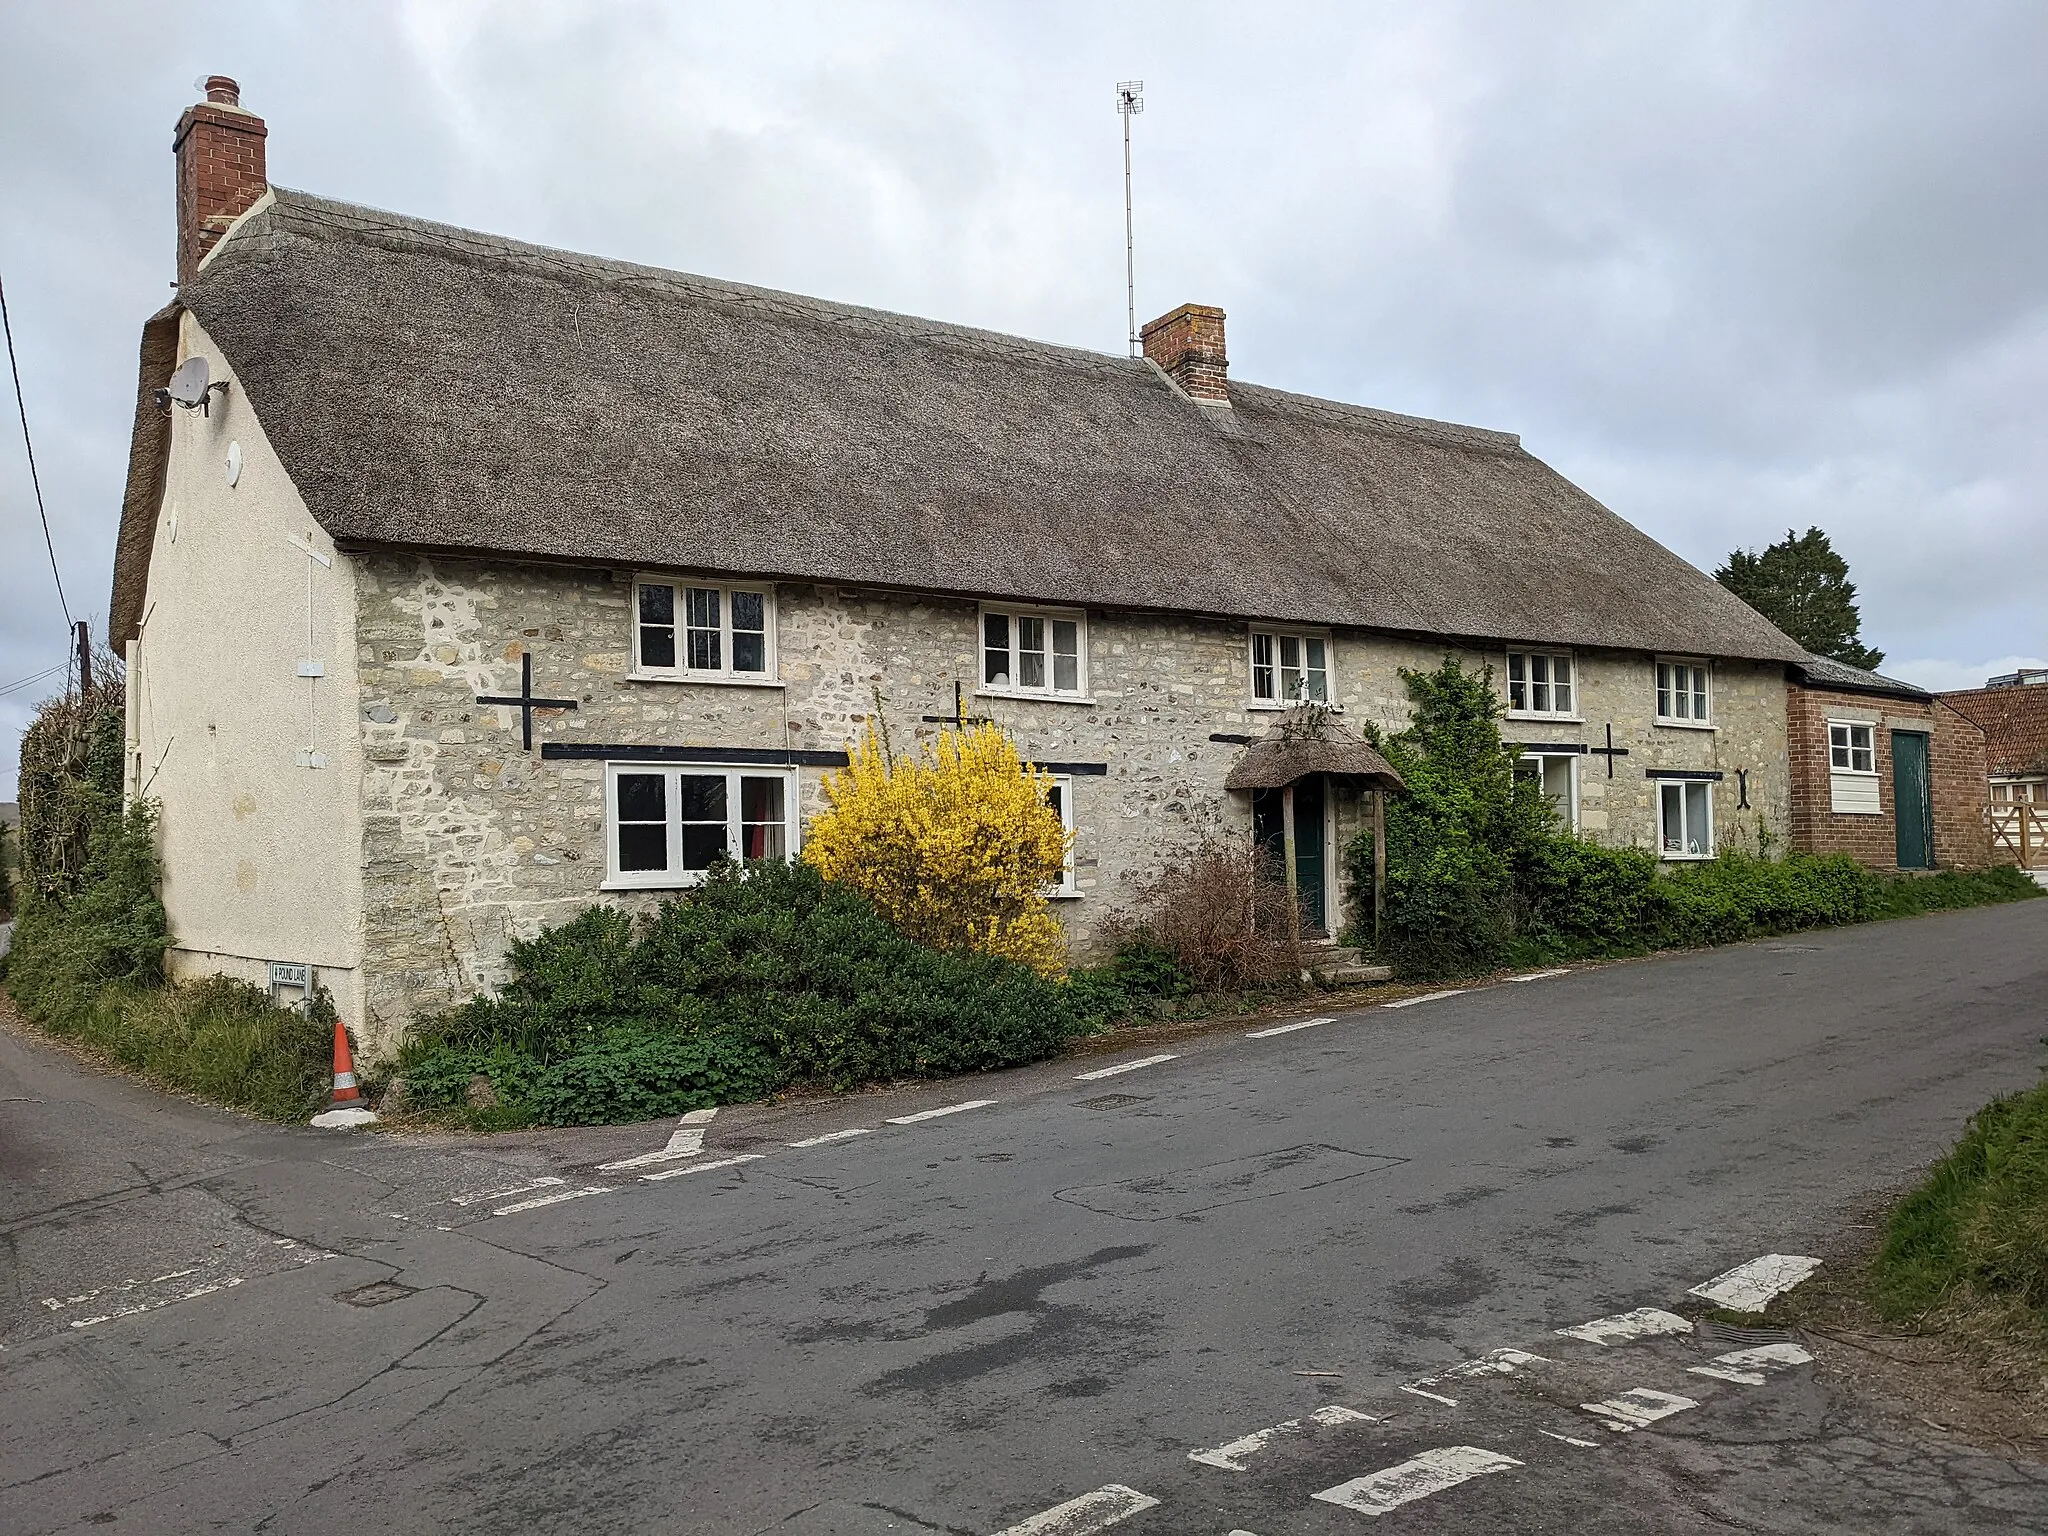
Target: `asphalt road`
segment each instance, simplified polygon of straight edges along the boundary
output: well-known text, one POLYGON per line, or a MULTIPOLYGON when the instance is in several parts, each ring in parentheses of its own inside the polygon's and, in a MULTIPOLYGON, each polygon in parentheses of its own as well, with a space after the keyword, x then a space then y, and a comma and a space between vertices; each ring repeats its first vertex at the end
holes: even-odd
POLYGON ((1601 1344, 1555 1331, 1642 1308, 1696 1312, 1687 1289, 1758 1255, 1823 1253, 1860 1199, 1912 1176, 1988 1096, 2036 1081, 2048 1017, 2048 901, 1848 930, 1499 985, 1253 1039, 1246 1025, 1171 1044, 818 1104, 722 1111, 697 1155, 601 1173, 594 1165, 663 1147, 671 1126, 469 1140, 278 1130, 168 1100, 0 1031, 0 1530, 485 1531, 1084 1536, 1208 1536, 1343 1532, 2048 1531, 2048 1469, 1882 1430, 1789 1355, 1698 1371, 1755 1340, 1677 1332, 1601 1344), (1173 1058, 1089 1081, 1077 1074, 1168 1052, 1173 1058))

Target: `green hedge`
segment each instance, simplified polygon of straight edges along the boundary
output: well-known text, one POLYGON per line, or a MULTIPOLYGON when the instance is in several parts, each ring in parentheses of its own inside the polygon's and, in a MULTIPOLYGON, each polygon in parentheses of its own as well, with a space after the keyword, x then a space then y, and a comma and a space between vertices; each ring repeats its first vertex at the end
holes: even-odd
POLYGON ((394 1063, 412 1099, 427 1106, 459 1106, 474 1074, 490 1078, 502 1117, 549 1123, 621 1123, 764 1095, 795 1082, 815 1082, 842 1089, 864 1082, 987 1070, 1043 1059, 1120 1007, 1116 980, 1095 975, 1082 985, 1043 979, 1020 965, 987 957, 941 954, 899 935, 855 892, 827 883, 805 864, 763 863, 746 870, 722 866, 700 890, 666 902, 644 923, 601 907, 511 948, 512 980, 495 998, 479 999, 415 1025, 394 1063))
MULTIPOLYGON (((1514 750, 1503 743, 1498 725, 1502 706, 1487 670, 1468 672, 1452 657, 1434 671, 1402 673, 1413 711, 1410 728, 1391 737, 1369 731, 1409 786, 1388 804, 1387 920, 1375 948, 1403 974, 1417 979, 1466 975, 1512 964, 1641 953, 1660 948, 1719 944, 1768 934, 2038 896, 2040 889, 2012 868, 1918 876, 1878 874, 1841 855, 1773 857, 1726 847, 1714 861, 1667 866, 1646 850, 1602 847, 1564 831, 1536 783, 1513 777, 1514 750)), ((1369 834, 1345 851, 1353 889, 1371 890, 1374 852, 1369 834)))

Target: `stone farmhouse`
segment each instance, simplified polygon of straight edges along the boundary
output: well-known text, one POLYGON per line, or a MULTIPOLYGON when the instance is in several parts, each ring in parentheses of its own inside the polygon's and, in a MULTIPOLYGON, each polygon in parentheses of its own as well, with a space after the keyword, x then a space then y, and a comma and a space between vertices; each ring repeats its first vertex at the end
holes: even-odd
MULTIPOLYGON (((271 187, 262 123, 219 76, 177 125, 178 297, 147 322, 109 626, 130 672, 129 791, 158 799, 175 970, 324 984, 370 1042, 501 977, 507 941, 603 900, 638 908, 699 879, 717 854, 792 855, 827 771, 878 717, 901 747, 961 716, 996 720, 1056 779, 1074 845, 1057 904, 1082 955, 1138 877, 1214 830, 1274 826, 1278 791, 1225 788, 1244 752, 1301 703, 1327 704, 1348 728, 1406 719, 1401 672, 1455 655, 1492 667, 1524 765, 1582 834, 1685 861, 1788 832, 1826 750, 1789 701, 1814 660, 1747 606, 1525 451, 1513 435, 1318 400, 1229 378, 1223 311, 1187 304, 1145 328, 1143 358, 1111 356, 534 246, 271 187)), ((1309 919, 1334 932, 1349 910, 1338 852, 1363 818, 1355 780, 1309 773, 1285 790, 1309 919)), ((1887 719, 1905 710, 1861 692, 1839 712, 1887 719)))

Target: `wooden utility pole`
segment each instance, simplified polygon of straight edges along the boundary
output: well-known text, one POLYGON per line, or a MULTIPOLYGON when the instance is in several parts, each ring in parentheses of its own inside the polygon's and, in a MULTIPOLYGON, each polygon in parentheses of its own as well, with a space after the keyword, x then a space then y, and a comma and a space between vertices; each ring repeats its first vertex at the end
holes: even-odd
POLYGON ((80 620, 75 625, 78 687, 82 698, 91 688, 91 647, 88 621, 80 620))

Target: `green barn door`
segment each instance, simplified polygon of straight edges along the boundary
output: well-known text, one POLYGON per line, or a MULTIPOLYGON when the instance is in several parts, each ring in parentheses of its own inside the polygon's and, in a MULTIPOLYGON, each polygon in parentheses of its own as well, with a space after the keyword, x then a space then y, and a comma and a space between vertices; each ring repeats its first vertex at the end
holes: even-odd
POLYGON ((1915 732, 1894 731, 1891 736, 1896 830, 1897 864, 1902 869, 1929 869, 1933 867, 1928 736, 1915 732))

